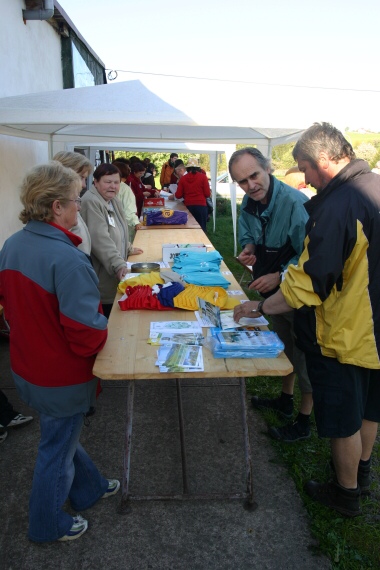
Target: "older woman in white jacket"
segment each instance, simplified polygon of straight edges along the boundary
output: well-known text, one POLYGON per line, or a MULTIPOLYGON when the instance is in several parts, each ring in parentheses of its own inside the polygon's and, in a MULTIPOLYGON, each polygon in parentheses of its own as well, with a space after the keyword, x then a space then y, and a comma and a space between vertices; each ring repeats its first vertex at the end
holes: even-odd
POLYGON ((118 284, 125 275, 127 271, 126 261, 129 254, 137 254, 142 253, 141 249, 133 247, 129 240, 127 223, 122 205, 117 196, 120 185, 120 173, 117 167, 111 164, 103 163, 95 171, 93 177, 94 186, 85 193, 82 199, 82 206, 81 213, 90 233, 91 239, 91 257, 94 267, 99 279, 99 288, 104 314, 108 317, 111 311, 118 284))

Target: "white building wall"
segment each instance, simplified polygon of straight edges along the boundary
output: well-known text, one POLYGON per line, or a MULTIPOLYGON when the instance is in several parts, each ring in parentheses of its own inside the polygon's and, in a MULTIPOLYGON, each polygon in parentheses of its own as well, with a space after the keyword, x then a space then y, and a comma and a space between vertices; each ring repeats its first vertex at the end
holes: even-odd
MULTIPOLYGON (((46 21, 23 21, 22 14, 25 4, 23 0, 0 1, 2 16, 0 20, 0 73, 2 79, 0 83, 0 97, 4 97, 42 91, 63 89, 61 57, 61 40, 57 32, 46 21)), ((22 227, 18 217, 22 207, 19 198, 19 185, 26 172, 33 166, 48 161, 48 143, 0 135, 0 202, 3 206, 0 210, 0 249, 7 237, 22 227)))

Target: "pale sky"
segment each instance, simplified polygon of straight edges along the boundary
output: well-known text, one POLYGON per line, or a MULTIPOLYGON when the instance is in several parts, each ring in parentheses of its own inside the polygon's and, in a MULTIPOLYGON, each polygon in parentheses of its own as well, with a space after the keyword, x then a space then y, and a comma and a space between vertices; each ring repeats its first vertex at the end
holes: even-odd
MULTIPOLYGON (((274 122, 281 113, 281 109, 293 111, 288 120, 294 123, 294 113, 299 112, 298 124, 278 125, 292 127, 305 126, 304 121, 331 120, 339 127, 364 128, 380 130, 380 91, 379 54, 380 0, 321 0, 314 2, 307 0, 266 0, 259 2, 252 0, 194 0, 184 3, 161 0, 145 0, 141 3, 129 0, 59 0, 61 5, 80 32, 108 69, 118 70, 118 81, 138 79, 154 91, 165 84, 175 91, 177 80, 166 81, 156 76, 126 73, 132 71, 148 74, 165 74, 244 82, 228 85, 233 90, 249 89, 254 99, 255 84, 266 84, 303 86, 296 89, 274 87, 269 90, 265 104, 274 108, 274 122), (320 89, 304 89, 316 86, 320 89)), ((218 88, 218 82, 204 82, 204 89, 218 88)))

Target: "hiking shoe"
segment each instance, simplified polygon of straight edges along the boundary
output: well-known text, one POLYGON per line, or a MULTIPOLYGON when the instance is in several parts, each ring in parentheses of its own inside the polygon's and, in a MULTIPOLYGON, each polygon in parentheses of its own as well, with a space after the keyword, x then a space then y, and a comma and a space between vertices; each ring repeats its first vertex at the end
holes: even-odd
POLYGON ((120 483, 118 480, 114 479, 110 480, 108 480, 108 489, 103 495, 101 498, 106 498, 111 496, 117 493, 120 487, 120 483))
POLYGON ((304 487, 305 492, 314 500, 324 505, 337 511, 347 517, 354 517, 362 514, 360 506, 360 486, 355 490, 347 489, 332 481, 322 484, 312 480, 306 483, 304 487))
POLYGON ((60 541, 67 541, 74 540, 80 537, 87 530, 88 526, 88 521, 80 515, 76 515, 73 519, 73 524, 69 531, 62 537, 57 540, 60 541))
POLYGON ((34 417, 30 416, 24 416, 23 414, 19 413, 8 423, 7 428, 13 427, 17 427, 22 425, 26 425, 32 421, 34 417))
MULTIPOLYGON (((363 496, 368 496, 371 494, 370 487, 371 479, 370 475, 371 467, 371 463, 363 466, 360 462, 358 468, 357 477, 357 481, 360 488, 361 494, 363 496)), ((336 473, 334 463, 332 459, 330 459, 330 467, 334 474, 336 473)))
POLYGON ((4 442, 7 437, 8 433, 6 429, 0 427, 0 444, 4 442))
POLYGON ((265 409, 271 410, 286 418, 287 419, 291 419, 293 415, 293 400, 289 400, 288 402, 284 402, 280 397, 271 399, 267 398, 260 398, 257 396, 253 396, 251 399, 252 406, 260 410, 265 409))
POLYGON ((288 443, 291 443, 307 439, 311 437, 311 433, 309 424, 305 429, 297 420, 293 423, 280 427, 270 427, 268 430, 269 435, 276 440, 288 443))

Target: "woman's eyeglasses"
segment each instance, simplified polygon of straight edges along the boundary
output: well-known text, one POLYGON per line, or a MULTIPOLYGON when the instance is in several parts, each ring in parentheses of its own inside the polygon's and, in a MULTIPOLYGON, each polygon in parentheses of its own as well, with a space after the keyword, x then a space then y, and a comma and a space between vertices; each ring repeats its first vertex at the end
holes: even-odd
POLYGON ((76 203, 78 207, 79 206, 80 208, 82 201, 82 199, 80 198, 76 198, 78 199, 67 199, 67 201, 72 201, 76 203))

